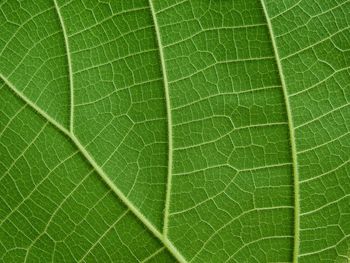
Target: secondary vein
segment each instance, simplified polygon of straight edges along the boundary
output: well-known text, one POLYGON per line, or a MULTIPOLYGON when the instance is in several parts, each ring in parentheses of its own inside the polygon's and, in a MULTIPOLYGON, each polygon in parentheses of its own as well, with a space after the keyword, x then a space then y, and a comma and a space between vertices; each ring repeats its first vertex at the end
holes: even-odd
POLYGON ((165 59, 163 51, 163 46, 161 41, 160 32, 155 10, 153 5, 152 0, 149 0, 149 3, 154 25, 157 41, 162 72, 165 97, 166 104, 167 120, 168 145, 168 169, 167 180, 166 195, 164 215, 163 224, 163 233, 166 238, 168 234, 169 211, 171 194, 172 175, 173 149, 172 126, 171 105, 169 91, 169 87, 166 68, 165 65, 165 59))
POLYGON ((101 178, 124 204, 144 225, 167 249, 179 262, 187 262, 184 258, 168 239, 161 233, 157 229, 127 198, 123 193, 113 182, 96 162, 80 142, 78 138, 70 131, 69 131, 39 107, 37 106, 23 94, 17 90, 13 84, 4 76, 0 72, 0 77, 10 89, 18 97, 31 107, 35 111, 55 127, 59 131, 63 133, 75 146, 99 175, 101 178))
POLYGON ((296 263, 298 262, 299 251, 300 219, 300 203, 299 176, 297 154, 294 129, 295 130, 293 121, 292 114, 291 106, 289 101, 289 97, 282 66, 281 61, 278 50, 271 21, 269 18, 266 6, 264 0, 260 0, 266 20, 274 53, 282 87, 285 102, 287 114, 289 130, 292 158, 293 167, 294 187, 294 233, 293 256, 293 262, 296 263))
POLYGON ((57 14, 59 18, 63 34, 67 58, 68 70, 69 77, 70 97, 70 113, 69 126, 70 132, 74 133, 73 132, 74 122, 74 86, 73 80, 72 65, 70 53, 70 49, 68 40, 68 36, 66 30, 66 29, 63 18, 61 14, 60 9, 58 5, 56 0, 53 0, 57 14))

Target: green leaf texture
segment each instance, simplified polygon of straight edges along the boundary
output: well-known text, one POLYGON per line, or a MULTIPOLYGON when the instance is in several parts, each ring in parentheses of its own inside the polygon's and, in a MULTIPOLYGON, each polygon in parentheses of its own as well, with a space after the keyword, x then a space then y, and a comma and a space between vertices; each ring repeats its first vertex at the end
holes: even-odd
POLYGON ((0 0, 0 261, 5 262, 308 262, 350 262, 350 2, 346 0, 109 0, 0 0))

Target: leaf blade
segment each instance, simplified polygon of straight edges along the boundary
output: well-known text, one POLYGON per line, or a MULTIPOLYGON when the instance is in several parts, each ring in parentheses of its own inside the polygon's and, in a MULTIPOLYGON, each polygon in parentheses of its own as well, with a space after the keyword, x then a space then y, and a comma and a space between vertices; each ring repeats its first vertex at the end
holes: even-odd
POLYGON ((143 1, 110 2, 78 1, 27 2, 9 1, 0 4, 0 23, 5 28, 0 38, 0 115, 0 138, 1 208, 0 253, 5 261, 82 261, 227 262, 282 262, 346 261, 349 254, 349 159, 349 54, 348 40, 350 3, 342 0, 321 2, 296 0, 286 2, 266 1, 143 1))

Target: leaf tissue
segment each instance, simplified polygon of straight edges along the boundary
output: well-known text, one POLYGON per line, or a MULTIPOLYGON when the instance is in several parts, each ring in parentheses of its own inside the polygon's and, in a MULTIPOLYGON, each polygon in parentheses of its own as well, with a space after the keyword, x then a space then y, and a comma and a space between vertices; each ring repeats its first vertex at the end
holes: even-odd
POLYGON ((350 0, 24 0, 0 0, 0 262, 7 262, 265 262, 350 262, 350 0))

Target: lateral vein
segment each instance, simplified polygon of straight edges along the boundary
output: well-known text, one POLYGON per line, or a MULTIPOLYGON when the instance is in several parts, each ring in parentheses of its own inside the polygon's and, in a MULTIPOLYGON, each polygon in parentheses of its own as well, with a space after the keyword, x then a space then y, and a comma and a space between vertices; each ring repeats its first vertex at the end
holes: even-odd
POLYGON ((172 174, 172 166, 173 158, 172 153, 173 149, 172 126, 171 105, 169 91, 169 87, 167 73, 165 65, 165 59, 163 49, 162 40, 161 42, 160 32, 155 10, 152 1, 153 0, 149 0, 150 10, 152 15, 159 52, 161 67, 162 71, 166 105, 167 119, 168 146, 168 169, 167 180, 166 195, 164 215, 163 224, 163 234, 166 238, 168 234, 169 211, 171 194, 172 174))
POLYGON ((0 72, 0 79, 2 79, 10 90, 18 97, 32 108, 36 112, 50 123, 59 131, 63 133, 75 146, 99 175, 101 178, 124 204, 145 226, 167 249, 179 262, 187 262, 185 259, 169 240, 161 233, 157 230, 155 226, 132 204, 122 192, 113 182, 96 162, 90 154, 86 150, 79 140, 72 132, 68 130, 55 120, 39 107, 37 106, 23 94, 17 90, 13 84, 4 76, 0 72))
POLYGON ((60 9, 58 5, 56 0, 52 0, 54 1, 55 9, 59 18, 61 26, 65 44, 66 53, 67 57, 68 71, 69 77, 70 97, 70 113, 69 126, 69 130, 73 133, 74 123, 74 88, 72 68, 72 64, 71 60, 69 43, 67 34, 66 29, 63 18, 61 14, 60 9))
POLYGON ((286 108, 288 121, 289 133, 291 148, 293 169, 294 185, 294 233, 293 256, 293 262, 298 263, 299 249, 300 222, 300 205, 299 176, 297 154, 294 129, 295 130, 292 116, 292 112, 288 93, 280 57, 279 54, 271 21, 269 18, 266 6, 264 0, 260 0, 264 14, 266 19, 272 45, 273 50, 275 57, 280 79, 284 97, 286 108))

